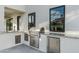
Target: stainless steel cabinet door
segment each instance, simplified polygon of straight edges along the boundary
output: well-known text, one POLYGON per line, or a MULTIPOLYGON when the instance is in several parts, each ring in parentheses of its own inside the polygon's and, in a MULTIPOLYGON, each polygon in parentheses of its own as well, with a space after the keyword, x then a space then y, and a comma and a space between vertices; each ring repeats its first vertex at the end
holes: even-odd
POLYGON ((34 47, 39 48, 39 39, 37 35, 31 35, 30 38, 30 45, 34 47))
POLYGON ((15 38, 15 44, 21 43, 21 35, 16 35, 15 38))
POLYGON ((59 53, 60 51, 60 38, 52 37, 48 37, 48 46, 47 50, 48 48, 48 53, 59 53))
POLYGON ((28 34, 25 33, 24 36, 24 40, 27 41, 28 41, 28 34))

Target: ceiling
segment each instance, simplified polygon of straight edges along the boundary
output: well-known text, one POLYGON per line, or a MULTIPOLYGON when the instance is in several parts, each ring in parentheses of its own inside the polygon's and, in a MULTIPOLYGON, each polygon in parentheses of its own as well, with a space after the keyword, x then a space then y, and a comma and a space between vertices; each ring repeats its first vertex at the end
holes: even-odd
POLYGON ((24 12, 17 10, 5 7, 4 11, 5 17, 5 18, 10 17, 11 17, 11 15, 17 14, 21 15, 19 14, 24 14, 24 12))

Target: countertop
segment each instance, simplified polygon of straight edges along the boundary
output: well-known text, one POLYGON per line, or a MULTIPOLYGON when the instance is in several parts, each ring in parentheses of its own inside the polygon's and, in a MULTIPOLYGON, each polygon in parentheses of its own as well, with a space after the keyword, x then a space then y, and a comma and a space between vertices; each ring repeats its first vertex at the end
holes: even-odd
MULTIPOLYGON (((45 33, 40 35, 44 35, 54 37, 59 37, 70 38, 75 39, 79 39, 79 36, 72 35, 68 35, 64 33, 45 33)), ((34 34, 33 32, 31 35, 39 35, 37 33, 40 33, 38 32, 34 34)), ((29 33, 29 35, 30 35, 30 34, 29 33)))
MULTIPOLYGON (((79 36, 71 35, 69 35, 69 36, 63 33, 45 33, 40 35, 44 35, 54 37, 59 37, 70 38, 75 39, 79 39, 79 36)), ((35 32, 31 34, 26 33, 28 32, 20 31, 17 31, 13 32, 0 32, 0 34, 4 34, 17 33, 25 33, 29 35, 39 35, 39 32, 35 32)))
POLYGON ((0 34, 5 34, 16 33, 25 33, 27 32, 20 31, 17 31, 13 32, 0 32, 0 34))

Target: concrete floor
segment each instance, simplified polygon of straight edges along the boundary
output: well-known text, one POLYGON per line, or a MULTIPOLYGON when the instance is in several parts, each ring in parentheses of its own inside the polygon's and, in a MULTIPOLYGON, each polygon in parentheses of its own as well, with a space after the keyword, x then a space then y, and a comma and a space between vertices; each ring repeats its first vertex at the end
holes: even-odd
POLYGON ((32 48, 27 46, 23 44, 10 48, 0 51, 0 53, 42 53, 42 52, 32 48))

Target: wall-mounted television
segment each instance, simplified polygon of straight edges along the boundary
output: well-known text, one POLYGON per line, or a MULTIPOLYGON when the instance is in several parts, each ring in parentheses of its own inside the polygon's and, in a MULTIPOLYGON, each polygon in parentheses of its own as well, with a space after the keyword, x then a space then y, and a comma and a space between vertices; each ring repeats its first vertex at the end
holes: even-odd
POLYGON ((50 31, 57 32, 65 32, 65 6, 63 5, 64 6, 53 7, 55 8, 50 8, 49 15, 50 13, 49 17, 50 19, 49 18, 49 23, 50 31))

